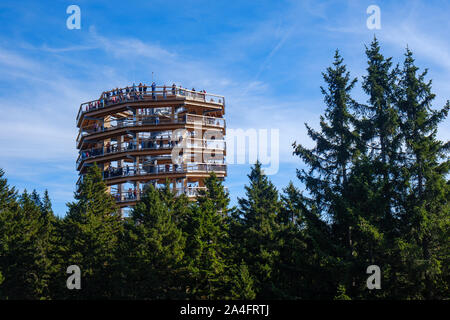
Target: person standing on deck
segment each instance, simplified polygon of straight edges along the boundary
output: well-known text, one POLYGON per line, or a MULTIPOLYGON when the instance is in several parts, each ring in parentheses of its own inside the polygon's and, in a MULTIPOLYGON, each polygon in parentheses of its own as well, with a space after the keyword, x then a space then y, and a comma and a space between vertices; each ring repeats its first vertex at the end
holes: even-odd
POLYGON ((172 88, 172 93, 175 97, 176 93, 176 87, 175 83, 173 83, 172 88))
POLYGON ((152 99, 156 99, 155 91, 156 87, 155 81, 154 83, 153 81, 151 86, 152 90, 152 99))

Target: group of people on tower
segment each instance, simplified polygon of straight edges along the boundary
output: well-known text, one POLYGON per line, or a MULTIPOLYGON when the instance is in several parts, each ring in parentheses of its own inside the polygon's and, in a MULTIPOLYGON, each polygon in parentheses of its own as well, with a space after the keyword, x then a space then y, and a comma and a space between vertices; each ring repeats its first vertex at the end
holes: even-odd
MULTIPOLYGON (((85 107, 85 111, 89 111, 107 106, 108 105, 124 102, 143 100, 146 95, 151 92, 151 96, 153 100, 157 100, 162 94, 163 99, 167 99, 168 89, 170 90, 171 95, 176 96, 174 95, 192 96, 206 101, 206 90, 196 91, 194 87, 190 91, 181 87, 177 87, 174 82, 170 89, 165 85, 157 89, 155 82, 152 82, 151 86, 147 86, 146 84, 139 83, 138 85, 134 84, 130 87, 130 86, 123 88, 116 88, 109 91, 103 92, 100 99, 95 101, 89 102, 85 107)), ((221 98, 217 102, 222 103, 221 98)), ((213 97, 210 102, 214 102, 213 97)))

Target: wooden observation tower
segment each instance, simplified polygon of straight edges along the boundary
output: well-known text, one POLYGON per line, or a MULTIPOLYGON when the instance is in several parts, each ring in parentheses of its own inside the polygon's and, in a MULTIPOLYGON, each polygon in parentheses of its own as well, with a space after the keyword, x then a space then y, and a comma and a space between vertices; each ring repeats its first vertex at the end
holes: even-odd
POLYGON ((225 133, 225 98, 221 96, 187 89, 177 86, 156 86, 134 85, 129 87, 102 92, 100 99, 81 104, 77 117, 77 125, 79 131, 76 143, 79 154, 76 164, 80 176, 78 184, 82 181, 88 167, 96 163, 102 170, 104 180, 117 203, 121 208, 134 206, 141 197, 146 185, 153 184, 157 189, 169 181, 171 187, 177 195, 185 194, 193 200, 200 189, 204 188, 204 180, 212 171, 220 178, 225 178, 227 171, 225 161, 226 148, 224 139, 225 133))

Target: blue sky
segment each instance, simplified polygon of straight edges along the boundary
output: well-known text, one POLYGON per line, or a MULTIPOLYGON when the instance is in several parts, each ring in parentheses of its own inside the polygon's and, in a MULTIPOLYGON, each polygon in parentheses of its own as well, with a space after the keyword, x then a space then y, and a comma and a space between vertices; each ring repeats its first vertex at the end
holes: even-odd
MULTIPOLYGON (((123 87, 134 82, 151 82, 152 72, 158 84, 174 82, 188 88, 202 89, 225 96, 227 128, 279 129, 280 135, 280 170, 271 179, 281 190, 291 179, 300 186, 295 177, 295 169, 303 166, 300 160, 292 155, 292 141, 312 146, 303 126, 306 122, 317 128, 318 118, 325 108, 319 86, 323 84, 321 74, 330 63, 335 49, 339 48, 353 76, 361 78, 365 71, 364 44, 369 44, 375 34, 380 39, 384 55, 393 56, 394 62, 402 62, 406 44, 413 50, 418 67, 429 68, 436 95, 435 107, 441 107, 450 96, 450 23, 448 17, 450 1, 170 1, 20 1, 3 0, 0 4, 0 105, 2 123, 0 127, 0 167, 5 170, 9 182, 20 190, 49 190, 56 214, 65 215, 67 202, 72 200, 77 174, 75 167, 77 152, 75 145, 77 131, 75 120, 80 103, 97 98, 102 91, 118 86, 123 87), (367 7, 374 4, 381 8, 381 30, 370 30, 366 27, 367 7), (66 8, 73 3, 81 8, 81 30, 68 30, 66 8)), ((243 194, 250 165, 229 165, 227 182, 233 201, 243 194)), ((449 119, 441 125, 439 137, 448 141, 450 135, 449 119)), ((353 93, 360 102, 367 101, 358 86, 353 93)))

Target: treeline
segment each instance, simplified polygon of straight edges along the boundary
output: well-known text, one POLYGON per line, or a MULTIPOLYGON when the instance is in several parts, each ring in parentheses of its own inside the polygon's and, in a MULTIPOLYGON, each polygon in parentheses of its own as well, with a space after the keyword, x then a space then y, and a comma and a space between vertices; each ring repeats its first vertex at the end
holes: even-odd
POLYGON ((448 115, 450 103, 438 110, 432 109, 431 81, 426 81, 426 70, 420 73, 408 48, 402 65, 393 65, 392 60, 381 55, 379 42, 375 39, 366 49, 367 71, 361 82, 368 99, 365 103, 354 101, 352 92, 358 81, 351 76, 337 50, 332 65, 322 74, 326 85, 322 89, 326 107, 318 129, 306 127, 315 147, 309 149, 297 143, 293 144, 294 152, 307 166, 296 174, 306 189, 302 192, 291 183, 281 192, 276 189, 257 162, 251 169, 245 197, 238 199, 238 207, 230 207, 228 195, 219 179, 212 174, 205 182, 207 187, 193 203, 184 196, 176 197, 168 186, 159 190, 150 186, 129 217, 122 219, 112 197, 108 195, 99 167, 91 166, 64 218, 55 217, 47 192, 41 197, 35 192, 18 195, 0 170, 0 299, 449 299, 450 236, 448 142, 443 143, 436 138, 439 123, 448 115), (81 270, 81 290, 68 290, 66 268, 77 264, 81 270), (381 271, 381 289, 369 290, 366 285, 368 265, 378 265, 381 271))

